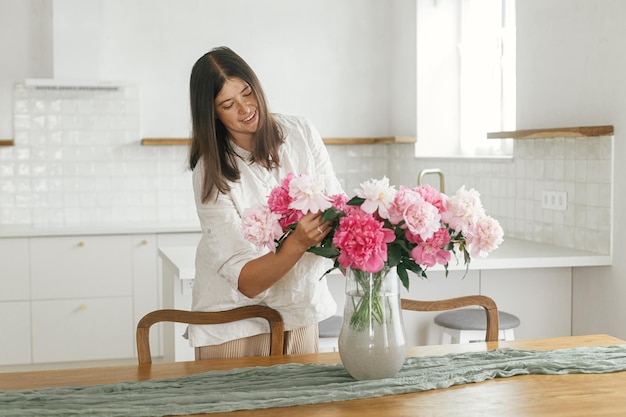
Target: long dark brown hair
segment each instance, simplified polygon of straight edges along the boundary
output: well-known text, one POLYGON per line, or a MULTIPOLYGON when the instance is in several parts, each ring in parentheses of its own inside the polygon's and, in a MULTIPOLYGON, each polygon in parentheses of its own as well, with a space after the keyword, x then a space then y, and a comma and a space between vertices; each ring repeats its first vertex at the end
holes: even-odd
POLYGON ((278 149, 284 140, 281 128, 269 112, 266 99, 257 76, 248 64, 238 55, 227 47, 218 47, 203 55, 193 66, 190 79, 190 103, 192 122, 192 138, 189 154, 189 167, 193 170, 201 158, 204 166, 204 180, 201 200, 205 204, 215 191, 215 198, 219 192, 225 193, 230 190, 229 182, 239 181, 240 175, 236 161, 237 156, 233 148, 226 128, 216 116, 214 101, 228 78, 236 77, 241 79, 250 86, 258 104, 257 112, 259 120, 258 127, 253 139, 250 163, 257 163, 269 170, 280 164, 278 149))

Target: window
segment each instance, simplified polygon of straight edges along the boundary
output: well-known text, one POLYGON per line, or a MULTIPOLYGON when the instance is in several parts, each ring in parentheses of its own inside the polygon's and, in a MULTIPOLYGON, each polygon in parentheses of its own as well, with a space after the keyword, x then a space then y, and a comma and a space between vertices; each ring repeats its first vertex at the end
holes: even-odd
POLYGON ((508 141, 485 139, 488 131, 515 130, 515 0, 419 0, 417 11, 417 87, 417 156, 490 156, 511 155, 512 143, 508 141))

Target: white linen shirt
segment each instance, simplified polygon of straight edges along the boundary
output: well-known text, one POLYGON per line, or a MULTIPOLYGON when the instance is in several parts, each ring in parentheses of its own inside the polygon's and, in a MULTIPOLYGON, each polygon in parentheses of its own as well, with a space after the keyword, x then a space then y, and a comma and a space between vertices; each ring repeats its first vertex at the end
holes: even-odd
MULTIPOLYGON (((278 310, 282 316, 287 331, 319 322, 335 313, 337 306, 322 275, 332 267, 332 261, 307 252, 285 276, 271 287, 254 298, 249 298, 238 291, 238 278, 244 265, 268 252, 267 248, 260 248, 245 239, 241 231, 242 216, 245 209, 257 204, 266 204, 270 193, 288 173, 318 175, 324 179, 327 194, 335 194, 343 192, 333 170, 328 153, 317 130, 308 120, 302 117, 274 114, 275 118, 282 128, 285 140, 279 149, 280 166, 270 171, 248 161, 249 152, 233 144, 238 155, 237 164, 241 174, 239 182, 230 182, 230 190, 227 194, 219 193, 217 200, 213 197, 206 203, 201 202, 204 167, 201 159, 193 170, 193 185, 197 210, 201 225, 202 236, 197 248, 192 303, 192 311, 220 311, 248 305, 263 304, 278 310)), ((232 340, 269 332, 269 327, 265 319, 251 319, 243 321, 209 326, 189 325, 188 336, 191 346, 217 345, 232 340)))

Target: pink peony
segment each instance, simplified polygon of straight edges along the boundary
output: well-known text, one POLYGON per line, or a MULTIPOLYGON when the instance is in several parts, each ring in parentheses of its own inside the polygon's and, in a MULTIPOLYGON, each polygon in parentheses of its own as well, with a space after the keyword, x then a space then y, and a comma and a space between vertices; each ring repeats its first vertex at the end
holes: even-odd
POLYGON ((391 224, 395 225, 401 222, 404 218, 404 213, 407 207, 407 206, 411 204, 417 200, 421 200, 422 198, 416 191, 408 187, 400 185, 398 192, 395 195, 393 202, 389 207, 389 220, 391 224))
POLYGON ((474 257, 484 257, 491 251, 497 248, 503 240, 503 230, 497 220, 485 215, 479 218, 469 229, 466 234, 466 240, 470 254, 474 257))
POLYGON ((295 223, 301 219, 304 215, 300 210, 290 209, 288 212, 283 214, 279 221, 280 226, 282 227, 283 231, 287 230, 291 224, 295 223))
POLYGON ((343 267, 357 269, 368 272, 378 272, 382 270, 387 259, 387 244, 396 239, 393 231, 383 227, 383 223, 375 219, 369 214, 358 208, 349 209, 346 216, 341 218, 334 235, 333 242, 340 251, 338 261, 343 267))
POLYGON ((290 173, 281 181, 281 185, 274 188, 270 193, 268 197, 268 205, 272 212, 280 214, 286 214, 291 212, 293 210, 288 206, 292 203, 292 198, 289 194, 289 183, 296 176, 292 173, 290 173))
POLYGON ((268 206, 259 204, 252 207, 245 209, 243 213, 242 228, 242 233, 247 240, 258 246, 264 246, 273 251, 276 247, 275 240, 280 238, 283 233, 283 231, 278 222, 280 215, 276 213, 272 213, 268 206))
POLYGON ((421 239, 426 240, 432 237, 433 235, 440 227, 441 216, 437 208, 420 197, 419 197, 406 207, 403 214, 405 222, 405 227, 412 233, 420 236, 421 239))
POLYGON ((345 211, 347 206, 348 198, 348 196, 344 194, 337 194, 330 196, 330 200, 333 207, 340 211, 345 211))
POLYGON ((445 202, 446 210, 442 214, 442 220, 457 232, 461 232, 466 233, 471 224, 475 223, 480 217, 484 216, 484 209, 480 200, 480 195, 475 189, 466 190, 463 185, 458 191, 445 202))
POLYGON ((441 228, 435 232, 431 238, 424 241, 418 238, 418 244, 411 252, 411 257, 419 264, 430 268, 436 264, 446 265, 449 261, 451 257, 450 252, 444 249, 450 242, 450 236, 446 228, 441 228))
POLYGON ((329 199, 324 193, 324 184, 321 177, 312 177, 305 175, 299 175, 290 181, 289 186, 289 194, 292 199, 290 204, 290 208, 300 211, 304 213, 311 212, 315 213, 326 210, 331 207, 331 203, 329 199))
POLYGON ((416 188, 415 191, 420 194, 423 199, 437 208, 441 214, 446 209, 444 204, 446 196, 430 186, 426 184, 416 188))

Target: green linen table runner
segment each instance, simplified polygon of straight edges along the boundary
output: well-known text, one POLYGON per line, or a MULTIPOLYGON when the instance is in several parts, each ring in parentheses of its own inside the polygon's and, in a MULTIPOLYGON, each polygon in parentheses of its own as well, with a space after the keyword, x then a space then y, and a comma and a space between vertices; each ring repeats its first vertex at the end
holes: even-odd
POLYGON ((226 371, 213 371, 176 378, 135 382, 113 383, 87 387, 69 387, 14 391, 0 391, 0 416, 76 416, 81 415, 114 417, 178 415, 289 406, 376 397, 444 388, 451 386, 519 375, 536 374, 608 373, 626 370, 626 344, 607 347, 583 347, 544 351, 521 350, 505 348, 490 351, 408 358, 397 377, 379 380, 359 381, 353 379, 340 364, 287 364, 264 367, 239 368, 226 371))

